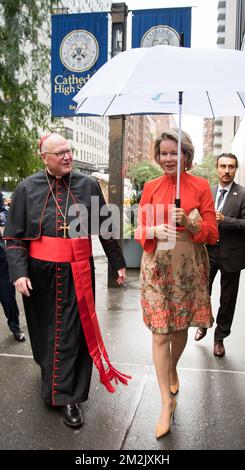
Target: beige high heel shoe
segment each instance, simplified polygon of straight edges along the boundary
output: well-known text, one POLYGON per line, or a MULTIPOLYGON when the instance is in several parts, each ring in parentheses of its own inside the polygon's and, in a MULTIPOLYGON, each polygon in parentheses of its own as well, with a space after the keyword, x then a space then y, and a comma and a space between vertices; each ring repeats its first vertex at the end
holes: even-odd
POLYGON ((158 439, 169 433, 170 431, 172 421, 174 418, 174 414, 177 403, 174 397, 172 400, 172 407, 168 424, 166 425, 165 426, 159 423, 157 424, 155 432, 155 437, 158 439))

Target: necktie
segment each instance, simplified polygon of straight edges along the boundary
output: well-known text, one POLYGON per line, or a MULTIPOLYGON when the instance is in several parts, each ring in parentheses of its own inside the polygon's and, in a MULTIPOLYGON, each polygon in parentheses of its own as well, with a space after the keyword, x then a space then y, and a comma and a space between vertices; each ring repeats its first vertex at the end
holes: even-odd
POLYGON ((217 210, 219 210, 222 203, 225 195, 227 191, 226 189, 222 189, 221 191, 220 189, 220 195, 217 202, 217 210))

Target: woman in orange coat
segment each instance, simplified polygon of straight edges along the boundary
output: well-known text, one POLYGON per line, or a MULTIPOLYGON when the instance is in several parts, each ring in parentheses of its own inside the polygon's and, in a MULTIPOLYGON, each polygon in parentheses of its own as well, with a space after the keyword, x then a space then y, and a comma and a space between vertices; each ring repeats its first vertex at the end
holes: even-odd
POLYGON ((187 341, 188 328, 192 326, 211 327, 213 322, 210 299, 208 288, 209 264, 205 243, 216 244, 218 237, 218 233, 211 191, 207 180, 186 173, 191 167, 194 154, 194 148, 189 135, 182 131, 181 144, 181 165, 180 190, 181 208, 175 208, 178 143, 178 129, 167 129, 155 143, 155 159, 164 171, 164 175, 145 184, 139 207, 138 224, 136 231, 136 238, 141 244, 144 250, 141 266, 141 300, 144 322, 153 334, 153 359, 161 395, 162 407, 155 433, 157 438, 169 433, 176 403, 174 396, 179 391, 179 382, 176 367, 187 341))

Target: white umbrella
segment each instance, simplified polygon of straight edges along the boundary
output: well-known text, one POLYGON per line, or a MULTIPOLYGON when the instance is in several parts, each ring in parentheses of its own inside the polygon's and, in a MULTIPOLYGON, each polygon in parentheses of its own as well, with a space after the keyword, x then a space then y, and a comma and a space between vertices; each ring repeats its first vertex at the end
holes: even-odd
POLYGON ((182 113, 214 118, 218 116, 241 116, 245 114, 245 54, 240 51, 221 49, 195 49, 160 45, 149 48, 136 48, 123 52, 107 62, 96 73, 85 85, 74 98, 77 104, 76 113, 107 116, 127 114, 166 114, 179 113, 178 168, 176 198, 179 199, 180 168, 180 157, 181 149, 180 142, 182 113))

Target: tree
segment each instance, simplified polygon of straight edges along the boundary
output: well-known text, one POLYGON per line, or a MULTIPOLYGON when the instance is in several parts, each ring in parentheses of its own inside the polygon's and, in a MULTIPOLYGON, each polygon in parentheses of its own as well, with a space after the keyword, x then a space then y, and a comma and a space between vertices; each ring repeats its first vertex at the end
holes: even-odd
POLYGON ((218 180, 218 178, 216 170, 216 160, 213 154, 214 153, 209 153, 203 158, 202 162, 195 165, 191 172, 193 175, 200 176, 206 178, 209 182, 211 187, 212 187, 217 184, 218 180))
POLYGON ((157 165, 153 164, 148 160, 142 160, 142 161, 131 168, 129 174, 133 181, 133 183, 138 193, 141 193, 143 189, 143 186, 145 182, 158 177, 162 175, 163 171, 157 165))
POLYGON ((50 8, 57 4, 57 0, 0 0, 0 128, 0 185, 5 177, 11 178, 12 186, 41 166, 41 161, 36 157, 37 141, 40 129, 46 128, 50 118, 50 106, 39 101, 38 92, 38 83, 40 86, 40 77, 46 77, 49 72, 50 56, 50 48, 47 40, 49 33, 49 18, 50 8))
POLYGON ((124 204, 124 212, 123 231, 123 235, 124 239, 134 238, 134 233, 137 223, 138 203, 139 203, 143 188, 145 182, 158 177, 162 175, 163 171, 156 164, 152 164, 149 160, 142 160, 141 162, 131 167, 129 174, 132 180, 134 188, 132 192, 131 196, 124 204))

